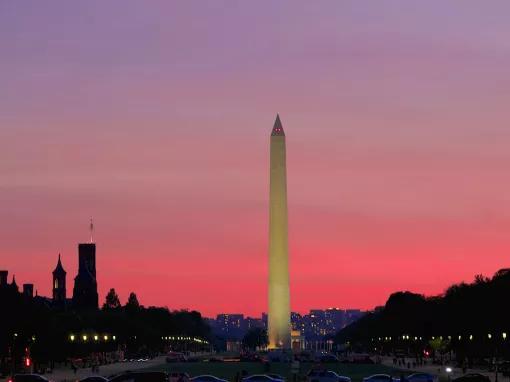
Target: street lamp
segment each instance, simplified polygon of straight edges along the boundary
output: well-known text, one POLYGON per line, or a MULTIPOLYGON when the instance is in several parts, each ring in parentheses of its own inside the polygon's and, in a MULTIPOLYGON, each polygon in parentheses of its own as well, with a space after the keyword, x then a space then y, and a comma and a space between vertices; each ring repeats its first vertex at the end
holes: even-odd
POLYGON ((71 341, 74 341, 75 339, 75 335, 70 335, 69 337, 71 341))
POLYGON ((83 335, 82 337, 83 341, 87 341, 87 335, 83 335))

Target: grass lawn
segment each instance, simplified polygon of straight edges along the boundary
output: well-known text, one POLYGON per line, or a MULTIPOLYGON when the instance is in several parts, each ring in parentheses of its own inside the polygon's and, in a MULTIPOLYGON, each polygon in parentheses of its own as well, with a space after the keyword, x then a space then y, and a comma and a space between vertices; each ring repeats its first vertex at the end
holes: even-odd
MULTIPOLYGON (((143 370, 158 370, 170 372, 179 371, 187 372, 192 376, 197 376, 203 374, 211 374, 230 381, 234 381, 236 373, 246 369, 247 375, 256 374, 262 374, 266 373, 263 364, 255 362, 187 362, 183 363, 167 363, 151 367, 143 370)), ((358 364, 350 364, 333 363, 324 365, 327 369, 335 371, 341 375, 349 376, 353 382, 360 382, 362 378, 373 374, 382 373, 394 375, 396 377, 400 376, 400 371, 394 368, 382 365, 358 364)), ((275 373, 284 376, 288 381, 292 381, 292 377, 290 371, 290 364, 282 363, 272 363, 270 367, 269 373, 275 373)), ((301 375, 305 375, 314 364, 310 363, 301 363, 301 375)))

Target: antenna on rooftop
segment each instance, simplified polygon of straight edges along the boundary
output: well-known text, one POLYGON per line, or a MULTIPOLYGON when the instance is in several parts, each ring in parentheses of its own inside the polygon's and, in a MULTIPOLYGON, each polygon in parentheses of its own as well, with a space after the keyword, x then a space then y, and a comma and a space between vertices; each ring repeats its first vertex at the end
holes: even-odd
POLYGON ((93 243, 93 238, 94 228, 93 219, 91 216, 90 221, 90 227, 89 225, 90 233, 90 243, 93 243))

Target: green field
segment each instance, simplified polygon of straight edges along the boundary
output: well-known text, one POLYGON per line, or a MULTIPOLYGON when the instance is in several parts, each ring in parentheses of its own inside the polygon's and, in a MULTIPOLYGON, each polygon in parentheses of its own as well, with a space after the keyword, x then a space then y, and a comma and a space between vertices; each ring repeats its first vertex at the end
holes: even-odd
MULTIPOLYGON (((252 362, 186 362, 184 363, 171 363, 159 365, 149 368, 149 370, 158 370, 170 372, 177 371, 187 372, 192 376, 197 376, 203 374, 211 374, 231 381, 235 380, 236 373, 245 370, 248 375, 255 374, 263 374, 267 372, 262 363, 252 362)), ((383 365, 357 364, 349 364, 333 363, 324 365, 327 369, 335 371, 341 375, 349 376, 353 382, 360 382, 362 378, 374 374, 381 373, 390 374, 397 377, 400 376, 400 370, 383 365)), ((286 377, 288 381, 292 381, 290 370, 290 365, 285 363, 271 363, 269 373, 274 373, 286 377)), ((309 363, 301 363, 301 374, 302 378, 310 369, 315 364, 309 363)))

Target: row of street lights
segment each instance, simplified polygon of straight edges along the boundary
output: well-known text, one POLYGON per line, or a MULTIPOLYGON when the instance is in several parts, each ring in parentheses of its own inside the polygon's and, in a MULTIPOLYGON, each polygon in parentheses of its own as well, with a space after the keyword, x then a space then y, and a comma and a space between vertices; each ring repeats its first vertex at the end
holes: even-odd
MULTIPOLYGON (((395 338, 397 340, 407 340, 422 341, 424 337, 418 336, 413 337, 408 335, 402 335, 395 338)), ((383 337, 371 338, 372 342, 377 341, 381 342, 382 341, 392 341, 392 337, 390 336, 388 337, 383 337)), ((437 338, 441 340, 446 339, 450 340, 454 337, 450 336, 445 337, 441 336, 437 337, 433 336, 429 339, 434 340, 437 338)), ((459 341, 466 337, 470 340, 474 340, 474 335, 470 334, 469 336, 463 337, 462 335, 458 335, 457 337, 459 341)), ((506 332, 502 332, 500 338, 506 340, 508 336, 506 332)), ((487 339, 491 340, 495 338, 492 333, 487 333, 487 339)))
POLYGON ((116 336, 115 335, 111 336, 106 334, 101 336, 97 334, 91 335, 84 334, 80 335, 70 334, 68 339, 72 342, 83 340, 81 341, 85 342, 92 341, 97 342, 102 341, 106 342, 110 341, 114 341, 116 340, 116 336))
POLYGON ((161 338, 162 340, 171 341, 192 341, 198 343, 204 344, 208 344, 209 342, 200 338, 196 337, 182 336, 162 336, 161 338))

